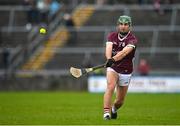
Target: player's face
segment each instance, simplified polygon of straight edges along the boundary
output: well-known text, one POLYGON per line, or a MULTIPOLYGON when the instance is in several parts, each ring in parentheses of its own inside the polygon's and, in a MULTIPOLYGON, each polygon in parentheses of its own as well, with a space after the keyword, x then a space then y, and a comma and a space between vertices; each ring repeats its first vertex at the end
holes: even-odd
POLYGON ((118 30, 121 32, 125 33, 129 31, 130 29, 130 28, 128 23, 120 23, 118 26, 118 30))

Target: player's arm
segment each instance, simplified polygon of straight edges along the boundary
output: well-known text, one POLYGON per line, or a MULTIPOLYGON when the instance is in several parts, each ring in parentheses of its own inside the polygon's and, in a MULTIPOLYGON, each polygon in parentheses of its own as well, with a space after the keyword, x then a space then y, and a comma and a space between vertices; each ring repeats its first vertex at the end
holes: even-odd
POLYGON ((112 58, 116 61, 122 60, 125 56, 129 54, 135 47, 135 45, 129 44, 127 46, 123 48, 123 50, 119 52, 114 56, 112 58))
POLYGON ((105 53, 107 60, 105 64, 106 69, 107 67, 111 67, 113 63, 114 65, 115 61, 112 57, 112 55, 113 43, 111 42, 107 42, 106 45, 106 52, 105 53))
POLYGON ((106 49, 105 53, 106 59, 108 59, 112 58, 112 53, 113 43, 111 42, 106 42, 106 49))

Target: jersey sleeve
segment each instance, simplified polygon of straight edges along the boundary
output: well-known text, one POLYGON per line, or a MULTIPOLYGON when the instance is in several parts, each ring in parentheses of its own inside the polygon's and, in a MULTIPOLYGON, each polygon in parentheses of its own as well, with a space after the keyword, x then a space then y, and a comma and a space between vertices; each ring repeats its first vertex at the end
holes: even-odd
POLYGON ((137 38, 135 36, 131 38, 128 42, 127 46, 131 47, 136 48, 137 44, 137 38))
POLYGON ((114 33, 113 32, 108 34, 106 44, 108 43, 112 43, 113 45, 114 39, 113 41, 114 37, 114 33))

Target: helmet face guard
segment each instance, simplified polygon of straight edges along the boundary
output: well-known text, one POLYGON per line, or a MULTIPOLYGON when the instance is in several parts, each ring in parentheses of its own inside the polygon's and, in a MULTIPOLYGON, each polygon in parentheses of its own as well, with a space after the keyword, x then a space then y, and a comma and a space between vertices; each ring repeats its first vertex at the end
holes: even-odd
POLYGON ((133 26, 132 25, 131 17, 130 17, 126 15, 121 15, 123 16, 120 16, 117 22, 118 26, 120 23, 127 24, 129 24, 129 26, 133 26))

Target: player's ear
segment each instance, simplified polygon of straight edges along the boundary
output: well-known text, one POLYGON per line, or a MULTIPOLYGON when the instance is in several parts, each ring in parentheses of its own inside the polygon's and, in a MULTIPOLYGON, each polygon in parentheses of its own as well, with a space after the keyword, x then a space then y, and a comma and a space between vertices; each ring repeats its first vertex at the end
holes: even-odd
POLYGON ((129 29, 129 31, 132 31, 132 26, 130 26, 129 29))

